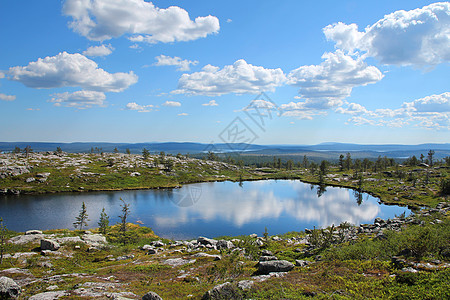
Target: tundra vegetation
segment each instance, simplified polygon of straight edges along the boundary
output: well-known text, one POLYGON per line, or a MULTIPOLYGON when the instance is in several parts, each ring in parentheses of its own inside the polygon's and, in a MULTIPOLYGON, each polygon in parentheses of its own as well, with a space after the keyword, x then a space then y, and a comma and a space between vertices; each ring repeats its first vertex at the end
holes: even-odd
POLYGON ((439 161, 431 151, 420 159, 413 157, 401 162, 381 157, 376 160, 353 160, 349 153, 333 162, 313 162, 306 157, 296 162, 274 157, 269 163, 246 165, 245 158, 232 162, 232 158, 213 155, 200 159, 180 155, 172 156, 164 153, 140 155, 108 153, 93 149, 93 153, 85 154, 19 152, 0 155, 1 188, 4 193, 32 193, 173 187, 192 182, 225 180, 298 179, 319 185, 323 193, 328 185, 349 187, 360 193, 367 192, 379 197, 384 202, 421 207, 410 216, 401 215, 389 220, 377 218, 373 224, 354 225, 346 223, 336 224, 328 228, 315 228, 272 236, 268 227, 263 232, 248 236, 206 238, 202 237, 191 241, 177 241, 160 238, 149 228, 127 222, 129 204, 123 200, 121 223, 110 226, 108 216, 103 212, 98 220, 93 220, 100 228, 87 231, 66 229, 17 233, 6 229, 7 224, 3 224, 1 229, 3 259, 0 265, 1 298, 14 298, 20 291, 19 299, 51 297, 65 299, 127 299, 157 299, 155 293, 163 299, 302 299, 313 297, 320 299, 450 299, 450 229, 449 178, 450 157, 439 161))

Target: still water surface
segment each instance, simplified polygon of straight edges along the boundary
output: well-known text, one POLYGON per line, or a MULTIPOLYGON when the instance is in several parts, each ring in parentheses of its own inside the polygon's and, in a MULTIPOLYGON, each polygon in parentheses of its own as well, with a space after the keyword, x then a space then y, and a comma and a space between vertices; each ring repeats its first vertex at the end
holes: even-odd
POLYGON ((302 230, 314 227, 324 227, 346 221, 353 224, 370 223, 378 216, 384 219, 391 218, 404 212, 408 215, 410 211, 404 207, 380 205, 378 199, 364 193, 358 204, 353 191, 343 188, 327 187, 325 192, 319 197, 317 187, 299 181, 285 180, 269 180, 239 183, 225 182, 202 183, 186 185, 179 189, 145 190, 89 193, 6 196, 0 197, 0 217, 4 218, 9 229, 17 231, 25 231, 31 229, 49 229, 64 228, 73 229, 73 223, 80 210, 83 200, 87 206, 90 227, 96 227, 102 207, 110 217, 111 224, 118 223, 121 212, 121 198, 130 204, 131 212, 129 222, 143 221, 144 225, 152 228, 159 236, 177 239, 188 239, 200 236, 215 237, 226 235, 232 236, 255 233, 262 235, 266 226, 270 235, 302 230))

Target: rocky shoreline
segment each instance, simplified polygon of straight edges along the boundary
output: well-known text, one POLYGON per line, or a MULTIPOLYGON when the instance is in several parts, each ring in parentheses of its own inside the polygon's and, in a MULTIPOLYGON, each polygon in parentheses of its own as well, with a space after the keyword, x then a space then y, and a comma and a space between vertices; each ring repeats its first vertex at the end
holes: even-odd
MULTIPOLYGON (((318 250, 324 247, 338 247, 343 243, 351 243, 363 237, 370 237, 375 240, 384 240, 386 231, 400 231, 407 225, 424 225, 423 217, 438 215, 445 217, 450 211, 450 202, 441 202, 436 208, 423 210, 412 216, 402 216, 386 220, 377 217, 373 223, 354 226, 345 223, 338 226, 325 229, 306 229, 303 235, 286 238, 251 235, 243 239, 214 239, 203 237, 188 241, 156 240, 139 248, 134 254, 108 255, 101 259, 114 264, 140 266, 148 260, 157 261, 160 268, 174 271, 175 280, 198 282, 202 281, 191 266, 200 261, 207 261, 213 265, 226 257, 234 255, 254 260, 243 245, 248 242, 256 249, 258 254, 253 275, 248 279, 227 281, 206 291, 201 299, 240 299, 234 297, 243 291, 250 289, 256 284, 272 278, 281 278, 296 268, 307 268, 322 261, 322 256, 318 254, 318 250), (281 258, 283 251, 275 253, 264 248, 271 243, 278 243, 289 246, 304 259, 290 261, 281 258)), ((39 245, 27 252, 7 253, 2 256, 4 260, 14 260, 17 265, 26 266, 8 268, 0 270, 0 299, 21 299, 21 294, 24 290, 31 300, 57 299, 69 295, 82 298, 99 299, 163 299, 153 291, 141 296, 127 290, 127 283, 112 276, 107 277, 81 272, 52 275, 54 266, 60 260, 72 261, 76 252, 99 253, 114 248, 102 234, 85 231, 77 235, 72 235, 57 233, 46 234, 38 230, 31 230, 23 234, 10 238, 9 243, 13 245, 39 245), (26 267, 32 261, 45 271, 40 277, 35 275, 26 267), (28 294, 29 287, 42 283, 47 285, 46 290, 32 295, 28 294), (61 289, 59 284, 70 279, 80 281, 71 290, 61 289)), ((450 263, 437 260, 422 262, 413 261, 400 256, 392 256, 391 261, 401 272, 412 273, 443 270, 450 267, 450 263)), ((444 221, 435 217, 430 223, 439 224, 444 221)), ((445 257, 450 258, 450 253, 442 253, 445 257)), ((237 267, 245 262, 237 262, 237 267)))

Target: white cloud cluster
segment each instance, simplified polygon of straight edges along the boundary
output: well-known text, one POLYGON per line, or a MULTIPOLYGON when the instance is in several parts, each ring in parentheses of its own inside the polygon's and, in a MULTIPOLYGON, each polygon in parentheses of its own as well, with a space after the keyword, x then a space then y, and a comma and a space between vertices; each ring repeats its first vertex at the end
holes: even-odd
POLYGON ((299 96, 295 98, 306 99, 297 103, 292 102, 280 106, 286 112, 282 115, 289 116, 298 116, 309 119, 314 115, 323 113, 313 113, 310 111, 319 110, 324 110, 341 106, 345 98, 349 97, 353 88, 358 86, 362 86, 375 83, 381 80, 383 76, 379 69, 373 66, 368 66, 360 57, 354 58, 340 50, 333 53, 326 53, 321 57, 325 60, 319 65, 312 65, 299 67, 288 74, 288 83, 292 85, 300 87, 299 96))
POLYGON ((384 64, 426 66, 431 66, 450 61, 450 1, 431 4, 422 8, 406 11, 402 10, 389 14, 374 24, 365 28, 364 32, 359 32, 356 24, 349 24, 339 23, 327 26, 323 30, 327 39, 336 42, 336 47, 351 52, 359 50, 366 52, 367 56, 374 57, 384 64))
POLYGON ((190 65, 194 65, 198 64, 198 61, 193 61, 185 59, 184 60, 179 57, 172 57, 164 55, 160 55, 154 58, 158 61, 152 65, 157 66, 176 66, 178 71, 189 71, 190 69, 190 65))
POLYGON ((72 93, 66 92, 53 94, 49 102, 55 103, 55 106, 62 106, 80 108, 89 108, 95 105, 101 106, 104 105, 104 100, 107 98, 103 92, 80 90, 82 91, 77 91, 72 93))
POLYGON ((218 106, 218 104, 215 100, 211 100, 207 103, 203 103, 202 106, 218 106))
POLYGON ((127 34, 131 35, 130 40, 134 42, 143 42, 154 43, 161 42, 165 43, 179 41, 188 41, 206 37, 208 34, 217 33, 220 27, 218 18, 214 16, 198 17, 191 21, 188 11, 176 6, 171 6, 165 9, 156 7, 153 3, 142 0, 65 0, 63 7, 63 13, 74 20, 68 24, 74 31, 91 40, 100 41, 118 37, 127 34))
POLYGON ((35 88, 81 87, 86 90, 106 92, 120 92, 137 82, 138 78, 132 71, 128 73, 117 73, 111 74, 98 67, 98 64, 79 53, 71 54, 63 52, 55 56, 43 58, 39 58, 36 62, 30 62, 26 67, 18 66, 9 69, 10 80, 19 81, 28 87, 35 88))
POLYGON ((365 125, 399 127, 412 124, 416 126, 423 127, 430 129, 450 129, 450 92, 446 92, 441 94, 429 96, 409 102, 404 102, 401 108, 395 109, 377 109, 373 111, 369 111, 364 107, 358 104, 352 103, 347 104, 346 108, 340 107, 335 112, 353 115, 347 122, 359 125, 365 125))
POLYGON ((67 106, 81 107, 84 98, 84 105, 88 107, 94 104, 98 105, 102 105, 105 98, 104 92, 120 92, 126 89, 131 85, 137 82, 138 78, 132 71, 128 73, 109 73, 102 69, 93 61, 81 54, 71 54, 63 52, 55 56, 43 58, 39 58, 36 62, 31 62, 26 66, 21 66, 11 67, 8 72, 9 80, 19 81, 28 87, 42 89, 69 87, 79 87, 84 90, 73 93, 54 94, 50 102, 59 103, 66 103, 67 106), (67 104, 73 101, 73 105, 67 104))
POLYGON ((282 85, 286 81, 286 77, 280 68, 274 69, 266 69, 260 66, 253 66, 241 58, 232 65, 228 65, 221 69, 211 65, 207 65, 199 72, 195 72, 191 74, 183 74, 179 80, 177 89, 172 93, 182 93, 196 95, 201 95, 216 96, 231 93, 241 94, 252 93, 259 93, 263 91, 273 90, 278 86, 282 85))
POLYGON ((127 110, 134 110, 140 112, 149 112, 153 110, 154 106, 152 105, 140 105, 135 102, 131 102, 127 104, 125 108, 127 110))
POLYGON ((0 93, 0 100, 7 101, 13 101, 17 98, 16 97, 15 95, 7 95, 3 93, 0 93))
POLYGON ((92 46, 90 47, 82 53, 83 55, 88 56, 94 57, 99 56, 106 56, 111 54, 113 50, 115 50, 109 43, 108 45, 92 46))
POLYGON ((181 105, 181 103, 176 101, 167 101, 162 104, 163 106, 172 107, 180 107, 181 105))

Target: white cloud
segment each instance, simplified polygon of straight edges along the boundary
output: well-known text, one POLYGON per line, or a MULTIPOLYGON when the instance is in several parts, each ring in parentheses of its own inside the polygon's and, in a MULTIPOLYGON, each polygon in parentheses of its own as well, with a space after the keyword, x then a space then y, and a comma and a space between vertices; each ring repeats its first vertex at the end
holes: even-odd
POLYGON ((5 78, 5 74, 4 73, 0 71, 0 79, 1 79, 5 78))
POLYGON ((211 100, 207 103, 204 103, 201 105, 206 106, 218 106, 218 104, 215 100, 211 100))
POLYGON ((135 102, 130 102, 132 103, 128 103, 125 108, 127 110, 134 110, 140 112, 148 112, 152 111, 152 110, 154 106, 152 105, 140 105, 135 102))
POLYGON ((229 18, 225 21, 228 23, 231 23, 232 21, 233 20, 229 18))
POLYGON ((191 21, 188 11, 176 6, 171 6, 165 9, 156 7, 153 3, 142 0, 65 0, 63 7, 63 13, 68 16, 72 17, 73 21, 68 24, 74 31, 91 40, 100 41, 119 37, 126 34, 131 35, 130 40, 134 42, 143 42, 154 43, 161 42, 165 43, 179 41, 188 41, 206 37, 208 34, 217 33, 220 27, 218 18, 214 16, 198 17, 191 21))
POLYGON ((163 106, 174 107, 180 107, 181 105, 181 103, 176 101, 167 101, 162 104, 163 106))
POLYGON ((178 114, 178 116, 188 116, 188 114, 186 113, 182 113, 178 114))
POLYGON ((393 109, 378 109, 370 111, 358 104, 350 103, 347 108, 338 108, 336 112, 353 115, 347 122, 359 125, 366 125, 396 127, 402 127, 411 124, 415 126, 438 130, 450 130, 450 91, 445 93, 429 96, 409 102, 404 102, 401 108, 393 109))
POLYGON ((362 50, 369 56, 374 57, 384 64, 426 66, 450 61, 450 2, 440 2, 409 11, 400 10, 385 16, 374 24, 365 28, 364 32, 359 32, 356 24, 347 25, 342 23, 333 24, 324 28, 324 33, 328 40, 336 41, 336 47, 349 51, 362 50))
POLYGON ((38 108, 28 108, 25 110, 30 111, 40 111, 40 109, 38 108))
POLYGON ((53 94, 49 102, 55 103, 54 106, 62 106, 80 108, 89 108, 93 106, 93 105, 102 106, 104 105, 104 100, 107 98, 103 92, 80 90, 82 91, 77 91, 72 93, 66 92, 53 94))
POLYGON ((138 78, 131 70, 129 73, 109 73, 102 69, 93 61, 78 53, 72 54, 62 52, 55 56, 43 58, 39 58, 36 62, 30 62, 26 67, 18 66, 10 68, 8 72, 10 80, 18 81, 31 88, 48 88, 71 87, 80 87, 86 90, 105 92, 120 92, 137 82, 138 78))
POLYGON ((355 58, 345 54, 340 49, 333 53, 326 53, 321 57, 325 60, 319 65, 312 65, 299 67, 288 74, 288 83, 292 85, 300 87, 299 95, 306 101, 296 103, 292 102, 281 108, 288 110, 313 110, 328 109, 338 107, 342 105, 345 98, 349 97, 354 87, 375 83, 381 80, 383 77, 382 73, 374 66, 369 66, 359 57, 355 58))
POLYGON ((358 115, 365 114, 369 113, 367 109, 363 106, 359 104, 355 103, 349 103, 345 109, 342 107, 337 108, 336 111, 337 113, 354 115, 358 115))
POLYGON ((179 57, 172 57, 164 55, 160 55, 154 58, 158 61, 153 65, 158 66, 177 66, 177 70, 180 71, 189 71, 190 69, 190 65, 194 65, 198 64, 198 61, 184 60, 179 57))
POLYGON ((183 74, 179 80, 178 89, 172 92, 196 95, 201 95, 216 96, 231 93, 241 94, 252 93, 258 93, 269 90, 271 91, 285 82, 286 78, 283 72, 280 68, 274 69, 266 69, 262 67, 249 64, 241 58, 232 65, 226 65, 223 69, 210 65, 203 67, 202 71, 189 74, 183 74))
POLYGON ((90 47, 82 53, 84 55, 93 57, 98 56, 106 56, 111 54, 113 50, 115 50, 109 43, 108 45, 92 46, 90 47))
POLYGON ((8 95, 1 93, 0 94, 0 100, 7 101, 13 101, 17 98, 16 97, 15 95, 8 95))

